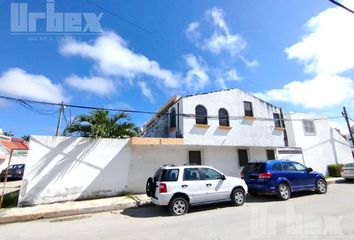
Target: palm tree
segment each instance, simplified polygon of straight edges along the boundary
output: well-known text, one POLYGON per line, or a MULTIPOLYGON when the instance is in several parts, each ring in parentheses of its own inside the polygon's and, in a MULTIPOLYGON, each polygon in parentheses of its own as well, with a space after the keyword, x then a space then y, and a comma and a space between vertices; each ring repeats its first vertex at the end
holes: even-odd
POLYGON ((129 120, 129 116, 125 113, 118 113, 114 115, 110 116, 108 111, 104 110, 94 110, 88 114, 84 114, 76 116, 72 124, 66 127, 64 131, 64 135, 69 136, 77 136, 95 138, 101 137, 104 138, 125 138, 135 136, 139 136, 140 130, 134 123, 123 120, 129 120))

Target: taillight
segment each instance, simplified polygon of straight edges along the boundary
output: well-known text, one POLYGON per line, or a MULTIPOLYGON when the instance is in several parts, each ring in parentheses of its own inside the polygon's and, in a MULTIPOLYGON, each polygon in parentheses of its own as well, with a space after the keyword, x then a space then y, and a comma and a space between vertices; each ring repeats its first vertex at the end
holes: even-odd
POLYGON ((259 175, 259 179, 268 179, 272 177, 272 174, 268 172, 264 173, 260 173, 259 175))
POLYGON ((159 188, 159 192, 162 193, 166 193, 167 191, 167 187, 165 183, 160 183, 159 188))
POLYGON ((241 176, 242 180, 244 177, 244 173, 245 172, 241 171, 241 176))

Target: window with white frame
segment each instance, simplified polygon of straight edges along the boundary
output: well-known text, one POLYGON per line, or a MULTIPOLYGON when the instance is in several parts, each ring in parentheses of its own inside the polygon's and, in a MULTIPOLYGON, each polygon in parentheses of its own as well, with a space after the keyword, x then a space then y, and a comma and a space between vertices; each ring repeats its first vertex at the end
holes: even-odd
POLYGON ((303 123, 304 133, 307 134, 311 135, 315 135, 316 133, 315 125, 313 120, 304 120, 302 121, 303 123))

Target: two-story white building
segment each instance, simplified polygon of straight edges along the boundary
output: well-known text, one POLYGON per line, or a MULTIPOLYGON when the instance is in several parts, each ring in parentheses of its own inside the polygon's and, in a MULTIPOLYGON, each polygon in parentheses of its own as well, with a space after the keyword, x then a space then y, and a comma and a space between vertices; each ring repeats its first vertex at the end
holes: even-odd
POLYGON ((335 129, 331 127, 326 118, 322 118, 314 115, 301 113, 289 113, 284 115, 286 130, 287 131, 288 143, 289 148, 285 149, 278 149, 277 154, 278 158, 290 159, 295 161, 302 162, 309 167, 311 167, 315 170, 325 174, 327 173, 327 167, 329 164, 346 163, 353 162, 353 158, 348 141, 335 129))
MULTIPOLYGON (((179 160, 174 159, 170 159, 171 163, 180 162, 187 164, 205 164, 212 165, 224 171, 228 174, 239 176, 241 170, 248 162, 272 159, 276 159, 276 149, 286 145, 286 135, 283 121, 280 120, 282 115, 282 110, 256 97, 238 89, 230 89, 202 94, 198 94, 181 97, 176 96, 169 100, 151 120, 144 125, 144 131, 143 136, 146 138, 172 138, 179 139, 185 149, 185 154, 178 156, 179 160)), ((171 147, 168 151, 175 151, 175 147, 171 147)))

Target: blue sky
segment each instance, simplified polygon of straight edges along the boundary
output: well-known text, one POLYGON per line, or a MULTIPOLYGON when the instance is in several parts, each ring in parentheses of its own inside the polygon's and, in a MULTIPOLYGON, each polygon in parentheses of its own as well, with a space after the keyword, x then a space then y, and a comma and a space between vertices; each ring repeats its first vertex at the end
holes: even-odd
MULTIPOLYGON (((38 20, 36 35, 15 35, 11 30, 11 17, 10 4, 18 1, 4 1, 0 3, 0 95, 44 101, 57 102, 64 101, 71 104, 150 111, 155 111, 174 94, 182 95, 231 88, 240 88, 283 108, 285 112, 293 111, 314 113, 323 116, 340 116, 342 106, 346 104, 348 112, 354 113, 354 44, 354 16, 326 0, 243 0, 237 1, 229 0, 209 1, 203 0, 187 1, 153 0, 107 1, 89 0, 136 24, 129 24, 84 0, 56 0, 55 12, 73 13, 71 12, 103 14, 99 22, 103 30, 103 34, 76 34, 72 36, 42 35, 47 33, 44 20, 38 20)), ((18 136, 29 134, 51 135, 55 133, 58 109, 38 105, 46 115, 32 112, 16 103, 0 100, 0 129, 13 132, 18 136)), ((45 12, 46 0, 27 1, 29 12, 45 12)), ((149 119, 149 115, 133 114, 130 118, 140 126, 149 119)), ((74 109, 65 109, 67 119, 85 111, 74 109)), ((332 124, 344 129, 344 119, 339 119, 332 124)), ((353 1, 347 0, 341 3, 354 8, 353 1)), ((66 125, 65 119, 61 127, 66 125)))

